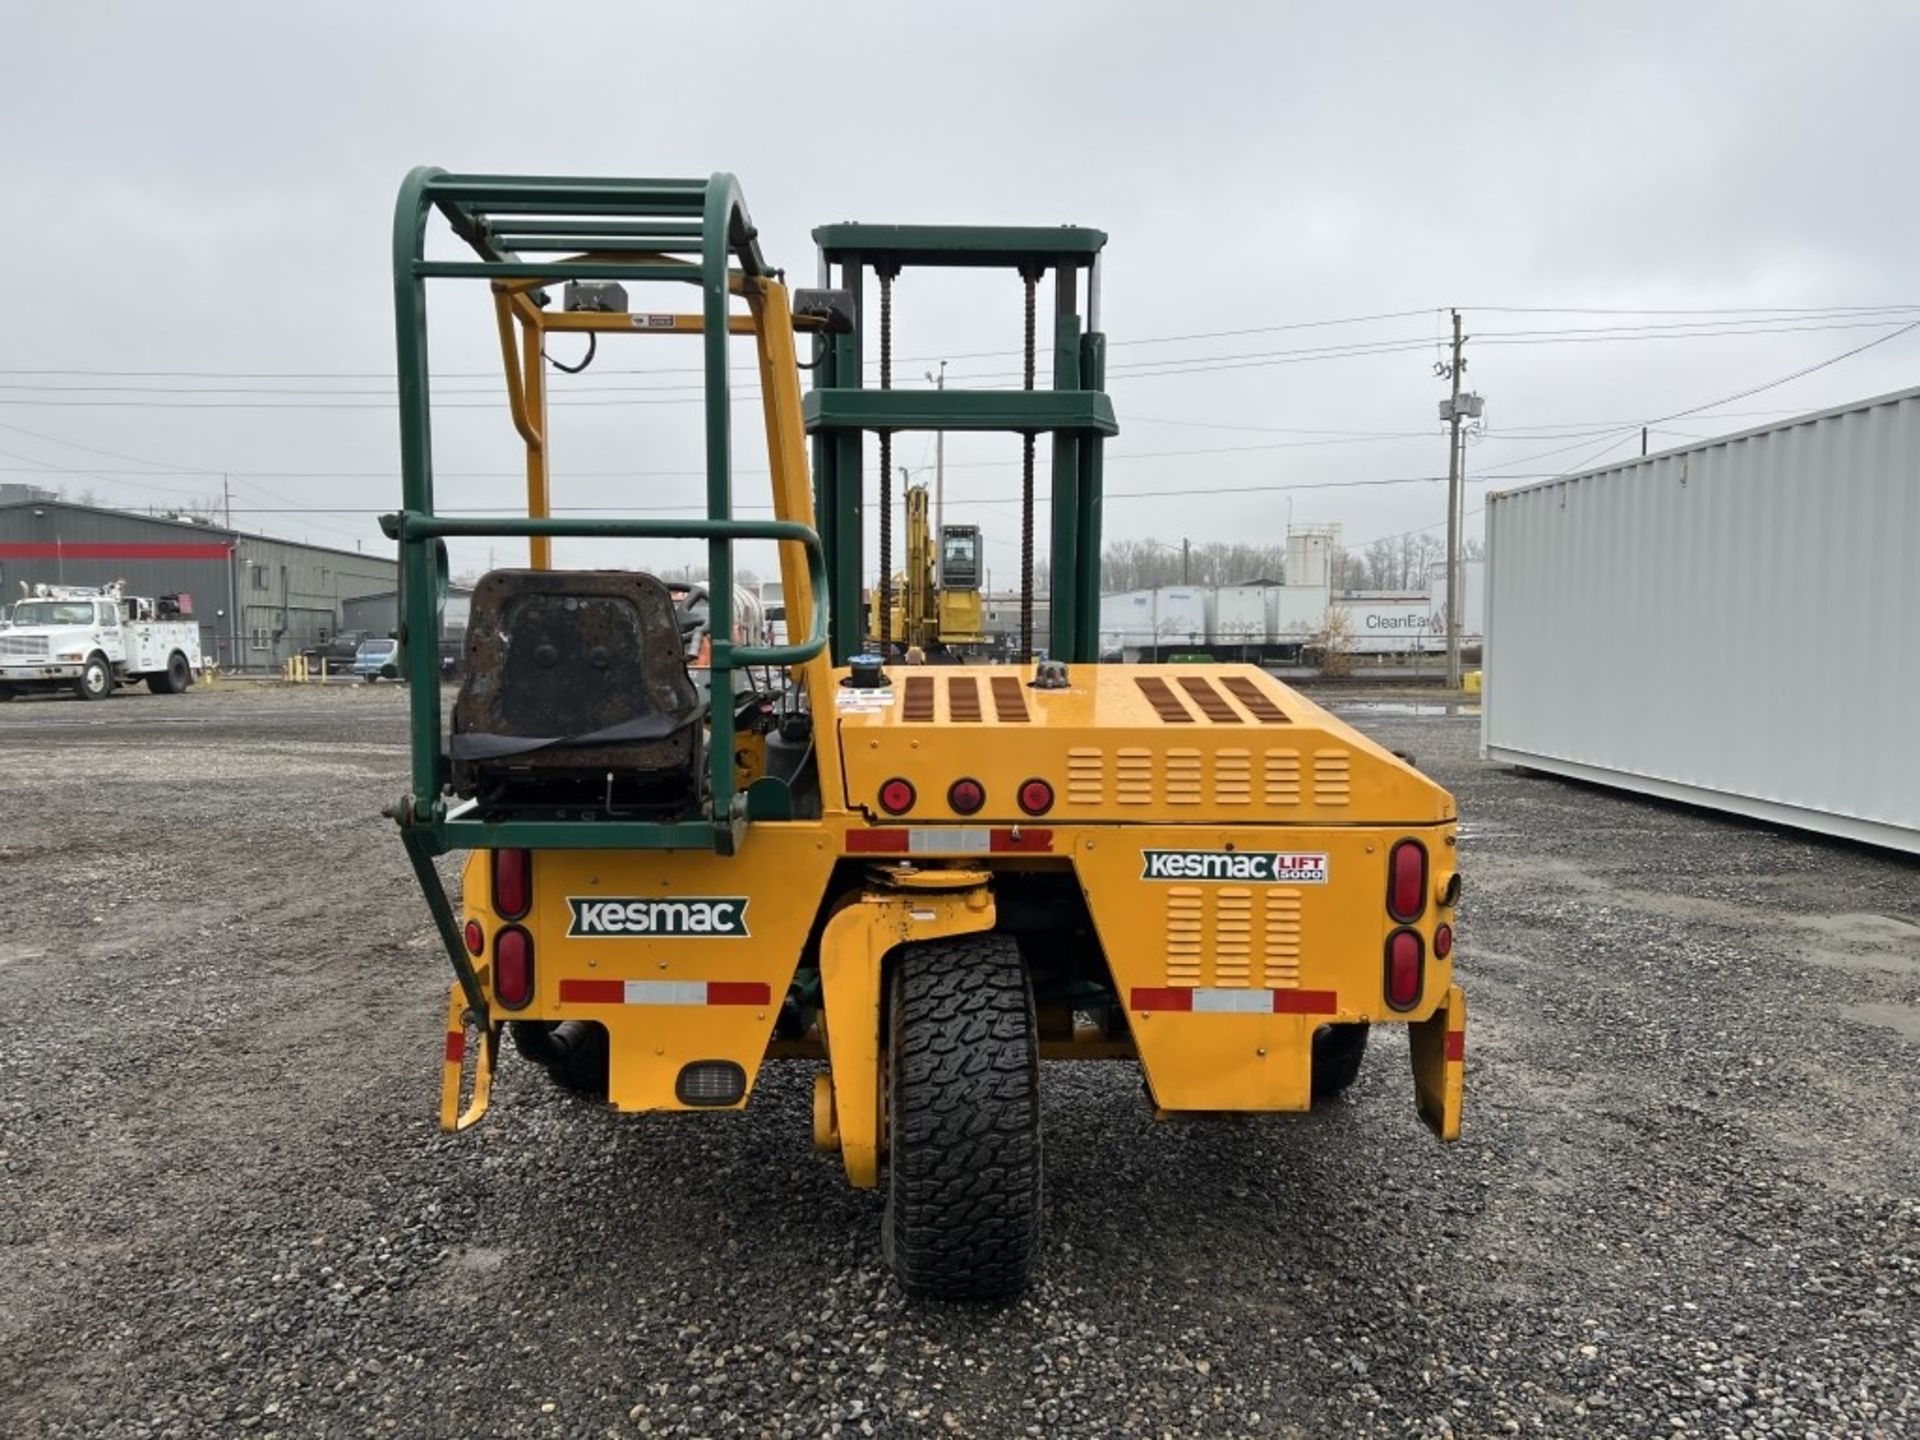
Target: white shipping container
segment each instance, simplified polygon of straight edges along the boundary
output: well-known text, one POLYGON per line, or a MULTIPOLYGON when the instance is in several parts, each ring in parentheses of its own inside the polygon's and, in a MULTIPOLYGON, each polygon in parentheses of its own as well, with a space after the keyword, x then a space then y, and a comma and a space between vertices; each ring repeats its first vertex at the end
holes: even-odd
POLYGON ((1212 616, 1213 590, 1205 587, 1162 587, 1152 593, 1152 624, 1157 643, 1163 646, 1172 645, 1200 646, 1206 643, 1212 616))
POLYGON ((1103 595, 1101 599, 1100 626, 1103 648, 1146 649, 1156 647, 1196 647, 1206 644, 1213 607, 1211 588, 1181 586, 1103 595))
POLYGON ((1920 390, 1913 390, 1488 498, 1488 592, 1482 752, 1488 758, 1920 854, 1920 770, 1913 753, 1920 713, 1920 629, 1906 617, 1920 544, 1920 390))
MULTIPOLYGON (((1459 583, 1461 588, 1461 639, 1463 644, 1480 644, 1484 633, 1485 561, 1461 560, 1459 583)), ((1429 596, 1430 630, 1443 650, 1445 646, 1446 618, 1446 568, 1443 561, 1429 570, 1429 596)))
POLYGON ((1100 596, 1100 627, 1102 649, 1137 648, 1152 644, 1152 592, 1137 590, 1100 596))
POLYGON ((1279 643, 1297 644, 1308 642, 1325 630, 1331 597, 1327 587, 1308 584, 1297 585, 1291 583, 1272 588, 1270 628, 1274 640, 1279 643))
POLYGON ((1262 585, 1231 585, 1218 587, 1214 595, 1213 621, 1209 638, 1211 642, 1226 645, 1262 645, 1268 639, 1269 611, 1268 592, 1279 587, 1262 585))
POLYGON ((1422 592, 1361 594, 1336 598, 1333 606, 1345 615, 1350 654, 1410 653, 1434 649, 1433 621, 1428 594, 1422 592))

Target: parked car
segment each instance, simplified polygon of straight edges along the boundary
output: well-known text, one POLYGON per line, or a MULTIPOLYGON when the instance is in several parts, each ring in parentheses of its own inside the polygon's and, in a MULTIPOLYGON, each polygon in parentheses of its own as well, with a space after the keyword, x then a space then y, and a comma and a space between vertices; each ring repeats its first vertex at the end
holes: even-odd
POLYGON ((369 637, 365 631, 339 631, 329 638, 304 650, 303 653, 314 673, 319 674, 323 663, 330 674, 350 674, 361 644, 369 637))
POLYGON ((391 638, 374 637, 362 641, 356 649, 352 662, 352 673, 361 677, 370 684, 382 679, 399 679, 398 656, 398 642, 391 638))

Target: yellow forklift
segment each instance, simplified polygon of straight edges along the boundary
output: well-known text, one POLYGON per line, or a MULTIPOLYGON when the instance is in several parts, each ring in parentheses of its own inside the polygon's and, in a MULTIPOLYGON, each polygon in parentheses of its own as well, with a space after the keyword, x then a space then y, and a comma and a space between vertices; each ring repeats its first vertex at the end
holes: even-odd
POLYGON ((483 1116, 506 1046, 618 1112, 739 1110, 769 1058, 815 1064, 812 1136, 858 1187, 884 1187, 883 1252, 914 1296, 998 1299, 1021 1289, 1041 1254, 1043 1060, 1136 1064, 1158 1115, 1302 1111, 1353 1082, 1371 1024, 1408 1026, 1417 1113, 1445 1140, 1460 1130, 1465 1008, 1451 965, 1458 875, 1455 806, 1445 790, 1303 697, 1246 665, 1100 666, 1096 664, 1101 442, 1115 431, 1098 322, 1099 230, 835 225, 815 232, 829 289, 791 291, 768 263, 733 177, 674 180, 459 175, 421 168, 403 182, 393 230, 404 507, 383 520, 402 555, 404 669, 411 679, 411 786, 391 810, 454 973, 445 1035, 441 1123, 460 1130, 483 1116), (1022 658, 1017 664, 939 669, 897 666, 860 646, 862 440, 912 429, 1011 431, 1024 453, 1022 658), (589 341, 638 336, 697 347, 705 372, 706 512, 681 519, 555 516, 549 499, 545 354, 556 333, 589 341), (444 514, 433 467, 425 290, 440 280, 480 281, 491 301, 528 484, 524 519, 444 514), (1027 384, 1019 391, 892 389, 890 301, 905 270, 973 266, 1024 306, 1027 384), (553 567, 553 540, 704 541, 713 684, 695 688, 667 586, 648 574, 553 567), (445 716, 434 641, 447 581, 447 538, 527 537, 531 565, 488 573, 472 596, 464 679, 445 716), (735 544, 776 543, 792 643, 742 644, 731 621, 735 544), (730 343, 756 361, 773 518, 736 516, 734 434, 730 343), (1034 450, 1052 445, 1050 659, 1031 660, 1034 450), (1035 388, 1035 290, 1051 280, 1053 385, 1035 388), (440 882, 434 856, 466 852, 457 900, 440 882), (863 348, 878 332, 879 388, 864 385, 863 348), (428 235, 442 224, 472 252, 456 259, 428 235), (734 686, 733 673, 784 674, 781 684, 734 686), (695 305, 653 307, 677 286, 695 305), (798 336, 814 386, 802 395, 798 336))

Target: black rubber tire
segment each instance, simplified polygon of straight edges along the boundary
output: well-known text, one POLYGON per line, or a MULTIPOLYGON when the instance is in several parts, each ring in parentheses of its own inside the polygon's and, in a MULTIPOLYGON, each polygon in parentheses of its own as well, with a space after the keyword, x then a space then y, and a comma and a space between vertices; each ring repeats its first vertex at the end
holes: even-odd
POLYGON ((544 1067, 555 1083, 568 1090, 604 1100, 608 1091, 609 1046, 606 1028, 598 1023, 578 1021, 558 1022, 520 1021, 508 1023, 511 1037, 520 1055, 544 1067))
POLYGON ((78 698, 85 701, 105 700, 113 694, 114 682, 111 667, 103 656, 96 654, 88 657, 81 673, 73 682, 73 690, 78 698))
POLYGON ((1366 1052, 1370 1029, 1367 1022, 1326 1025, 1313 1036, 1311 1098, 1315 1103, 1335 1097, 1347 1090, 1357 1078, 1366 1052))
POLYGON ((1027 1284, 1039 1252, 1042 1215, 1042 1166, 1038 1095, 1037 1028, 1030 982, 1012 937, 991 934, 908 946, 899 957, 891 977, 887 1104, 890 1139, 883 1238, 885 1254, 900 1284, 911 1297, 946 1300, 1002 1300, 1018 1294, 1027 1284))
POLYGON ((173 652, 164 671, 150 674, 145 678, 150 692, 157 695, 168 695, 184 693, 191 681, 191 671, 184 656, 179 652, 173 652))

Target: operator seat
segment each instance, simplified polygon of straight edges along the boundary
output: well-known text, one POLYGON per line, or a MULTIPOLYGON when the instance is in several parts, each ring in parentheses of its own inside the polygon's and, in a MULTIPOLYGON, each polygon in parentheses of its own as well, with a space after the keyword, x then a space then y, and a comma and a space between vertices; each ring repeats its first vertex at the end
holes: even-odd
POLYGON ((484 814, 564 811, 680 819, 699 806, 704 704, 689 674, 674 603, 662 581, 637 572, 501 570, 484 575, 471 598, 466 671, 452 714, 450 749, 455 793, 477 799, 484 814))

